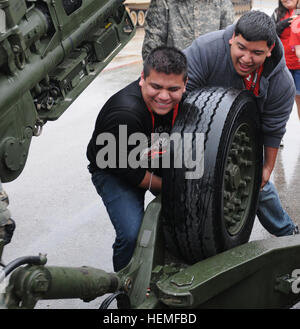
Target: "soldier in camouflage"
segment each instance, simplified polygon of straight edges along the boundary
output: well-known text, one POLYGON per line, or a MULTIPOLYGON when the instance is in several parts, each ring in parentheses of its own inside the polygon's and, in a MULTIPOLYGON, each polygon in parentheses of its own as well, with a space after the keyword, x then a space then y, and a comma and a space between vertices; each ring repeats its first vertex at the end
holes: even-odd
POLYGON ((152 49, 160 45, 165 45, 172 46, 183 49, 189 46, 195 38, 203 34, 213 31, 223 29, 234 22, 234 10, 231 0, 225 0, 151 0, 146 16, 145 28, 145 36, 142 51, 143 60, 147 56, 152 49))

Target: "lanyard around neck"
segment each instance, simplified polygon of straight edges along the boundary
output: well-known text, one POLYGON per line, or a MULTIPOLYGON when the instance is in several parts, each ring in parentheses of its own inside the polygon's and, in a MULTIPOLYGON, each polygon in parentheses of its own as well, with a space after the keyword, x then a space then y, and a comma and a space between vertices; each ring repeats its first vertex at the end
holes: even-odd
POLYGON ((251 83, 250 91, 253 91, 255 88, 257 82, 258 72, 258 68, 255 72, 254 76, 251 83))
POLYGON ((246 89, 252 92, 257 96, 259 86, 257 85, 259 82, 263 69, 263 65, 262 65, 258 68, 257 68, 255 72, 251 73, 250 74, 247 78, 244 78, 244 85, 246 89))
MULTIPOLYGON (((174 126, 175 120, 177 116, 178 112, 179 104, 176 104, 173 110, 172 124, 172 128, 174 126)), ((152 110, 148 107, 147 107, 149 112, 150 112, 151 117, 152 121, 152 132, 154 132, 155 120, 155 118, 152 110)))

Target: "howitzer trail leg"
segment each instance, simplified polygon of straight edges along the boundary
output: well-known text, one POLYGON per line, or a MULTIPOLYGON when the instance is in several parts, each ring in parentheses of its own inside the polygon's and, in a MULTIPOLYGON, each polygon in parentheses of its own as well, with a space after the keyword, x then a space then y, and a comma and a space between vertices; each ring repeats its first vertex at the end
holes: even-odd
MULTIPOLYGON (((138 308, 143 303, 150 300, 147 296, 147 290, 150 286, 151 282, 152 269, 158 264, 162 264, 164 261, 164 248, 163 244, 162 231, 160 228, 160 220, 159 220, 161 208, 160 195, 148 205, 142 222, 136 247, 132 258, 129 264, 125 268, 118 272, 118 274, 122 279, 124 291, 129 295, 132 308, 138 308)), ((151 295, 151 303, 147 306, 150 308, 156 308, 159 302, 158 299, 151 295)))
POLYGON ((201 261, 157 283, 159 300, 170 307, 193 308, 288 308, 300 301, 299 284, 300 262, 299 258, 300 248, 300 235, 254 241, 247 243, 201 261))

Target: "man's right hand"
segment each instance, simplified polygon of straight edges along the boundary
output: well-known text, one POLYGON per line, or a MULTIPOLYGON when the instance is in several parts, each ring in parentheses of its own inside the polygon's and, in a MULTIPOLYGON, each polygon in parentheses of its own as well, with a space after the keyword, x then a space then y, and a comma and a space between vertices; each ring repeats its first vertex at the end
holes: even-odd
POLYGON ((290 25, 293 19, 293 17, 292 17, 279 21, 276 25, 276 31, 278 36, 280 36, 286 27, 290 26, 290 25))
POLYGON ((269 180, 272 172, 272 170, 266 166, 263 166, 262 175, 262 180, 260 188, 262 190, 265 185, 269 180))

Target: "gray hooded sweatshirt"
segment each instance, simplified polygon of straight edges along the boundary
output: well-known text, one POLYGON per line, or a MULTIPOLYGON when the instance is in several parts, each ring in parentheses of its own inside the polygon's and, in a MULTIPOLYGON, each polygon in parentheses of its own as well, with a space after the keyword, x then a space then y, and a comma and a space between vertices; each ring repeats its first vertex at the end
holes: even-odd
MULTIPOLYGON (((278 148, 281 140, 286 130, 286 124, 289 118, 294 102, 295 92, 295 87, 294 82, 290 73, 286 66, 282 44, 278 38, 272 51, 272 55, 265 60, 263 72, 260 81, 260 87, 259 96, 256 97, 261 116, 262 129, 265 146, 278 148)), ((192 44, 192 45, 184 50, 189 62, 187 91, 206 86, 211 86, 230 87, 238 89, 245 89, 243 78, 236 73, 231 58, 229 41, 233 35, 235 25, 230 25, 224 30, 209 33, 199 37, 192 44)))

